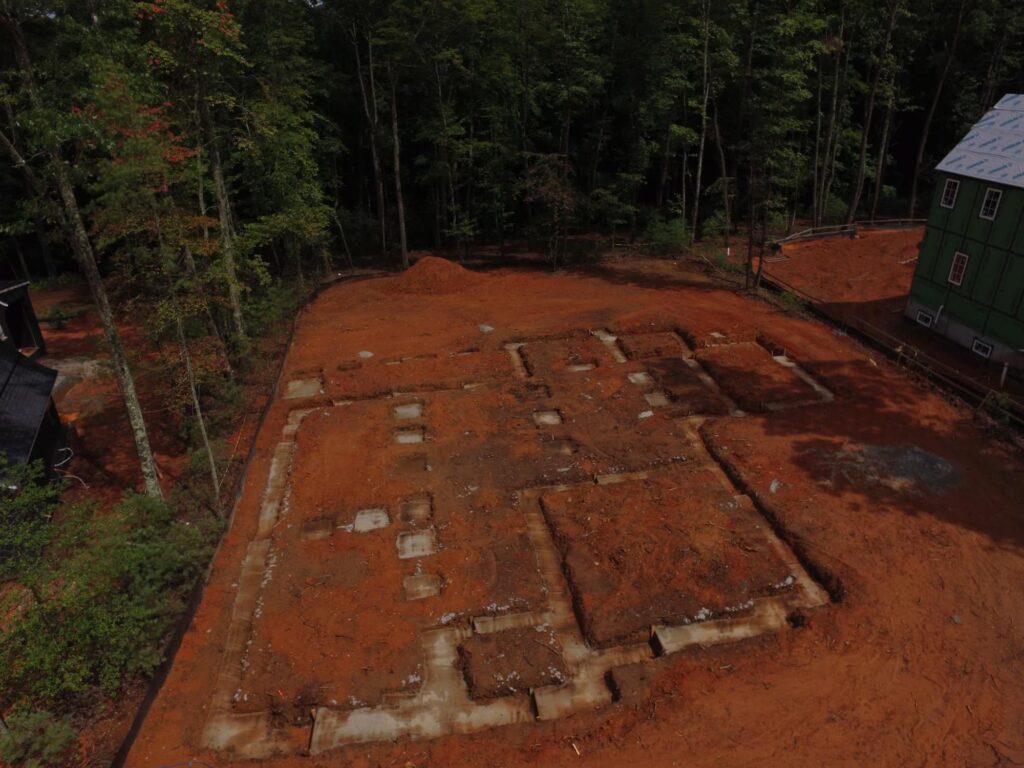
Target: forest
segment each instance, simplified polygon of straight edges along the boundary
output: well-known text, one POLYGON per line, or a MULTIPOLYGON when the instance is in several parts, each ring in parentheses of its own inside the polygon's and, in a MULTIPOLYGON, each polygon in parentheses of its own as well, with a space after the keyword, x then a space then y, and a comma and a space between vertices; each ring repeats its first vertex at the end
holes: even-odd
MULTIPOLYGON (((3 709, 81 711, 94 689, 111 698, 136 675, 152 672, 160 655, 154 651, 179 603, 152 602, 158 592, 195 581, 211 542, 178 529, 165 505, 133 370, 135 354, 118 330, 126 315, 143 326, 151 343, 175 350, 184 387, 175 405, 216 492, 210 506, 221 519, 216 416, 225 380, 250 365, 251 351, 274 317, 284 318, 293 298, 329 274, 356 266, 398 270, 423 250, 463 257, 477 248, 524 241, 556 267, 617 239, 674 256, 702 241, 722 242, 752 260, 771 238, 796 227, 925 216, 933 190, 932 169, 971 124, 1007 92, 1024 90, 1024 14, 1018 0, 192 0, 0 0, 0 277, 46 284, 72 279, 87 283, 131 423, 143 483, 120 517, 167 566, 158 577, 138 582, 139 600, 150 600, 133 648, 124 648, 122 661, 67 670, 63 649, 26 667, 33 637, 53 626, 54 601, 45 590, 63 577, 38 563, 44 549, 67 547, 57 534, 23 533, 37 559, 19 560, 20 573, 40 573, 36 604, 49 606, 4 638, 0 694, 3 709)), ((118 539, 108 519, 95 536, 134 575, 145 570, 133 543, 118 539)), ((4 520, 21 520, 29 507, 48 520, 56 500, 43 491, 4 509, 4 520)), ((85 584, 104 568, 97 555, 71 561, 85 584)))

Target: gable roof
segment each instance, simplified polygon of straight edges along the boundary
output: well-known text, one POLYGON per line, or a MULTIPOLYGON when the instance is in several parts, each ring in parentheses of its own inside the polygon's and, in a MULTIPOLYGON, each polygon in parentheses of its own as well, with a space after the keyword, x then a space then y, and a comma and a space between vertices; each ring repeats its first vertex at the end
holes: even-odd
POLYGON ((30 458, 40 427, 49 407, 52 393, 58 373, 26 358, 10 344, 0 342, 0 452, 7 454, 8 461, 21 464, 30 458))
POLYGON ((1024 94, 1007 94, 982 118, 950 153, 937 165, 937 170, 945 172, 1024 189, 1024 94))

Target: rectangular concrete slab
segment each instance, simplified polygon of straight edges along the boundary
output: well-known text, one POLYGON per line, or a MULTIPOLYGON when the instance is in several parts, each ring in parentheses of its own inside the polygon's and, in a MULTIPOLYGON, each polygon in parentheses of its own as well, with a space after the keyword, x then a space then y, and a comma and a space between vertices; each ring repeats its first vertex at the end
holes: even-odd
POLYGON ((394 407, 393 412, 395 418, 400 420, 417 419, 422 417, 424 409, 422 403, 406 403, 394 407))
POLYGON ((400 430, 395 433, 395 442, 402 445, 413 444, 423 443, 425 439, 425 431, 421 428, 410 428, 400 430))
POLYGON ((317 396, 322 393, 322 384, 320 378, 310 378, 289 381, 286 386, 286 391, 283 399, 294 399, 317 396))
POLYGON ((407 600, 419 600, 439 595, 441 591, 440 579, 436 575, 426 574, 406 575, 403 580, 403 586, 407 600))
POLYGON ((562 424, 562 417, 559 411, 555 410, 546 410, 544 411, 537 411, 533 413, 533 417, 534 423, 538 426, 552 426, 562 424))
POLYGON ((415 525, 426 525, 430 523, 433 517, 432 501, 429 496, 422 496, 409 499, 403 503, 400 514, 400 518, 403 522, 415 525))
POLYGON ((366 508, 358 511, 355 517, 352 528, 353 532, 358 533, 365 533, 389 526, 390 520, 387 510, 383 508, 366 508))
POLYGON ((424 531, 412 531, 399 534, 396 541, 399 559, 409 559, 425 557, 435 554, 437 546, 435 529, 431 528, 424 531))

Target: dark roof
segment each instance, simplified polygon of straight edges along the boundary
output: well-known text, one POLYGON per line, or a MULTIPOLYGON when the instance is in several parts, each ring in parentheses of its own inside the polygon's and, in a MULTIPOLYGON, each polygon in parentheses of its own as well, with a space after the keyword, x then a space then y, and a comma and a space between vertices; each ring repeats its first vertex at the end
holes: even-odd
POLYGON ((13 463, 21 463, 29 460, 40 427, 49 407, 52 393, 58 373, 26 358, 10 344, 0 342, 0 453, 6 453, 9 461, 13 463))
POLYGON ((29 282, 25 280, 18 281, 0 281, 0 295, 10 291, 11 291, 29 286, 29 282))

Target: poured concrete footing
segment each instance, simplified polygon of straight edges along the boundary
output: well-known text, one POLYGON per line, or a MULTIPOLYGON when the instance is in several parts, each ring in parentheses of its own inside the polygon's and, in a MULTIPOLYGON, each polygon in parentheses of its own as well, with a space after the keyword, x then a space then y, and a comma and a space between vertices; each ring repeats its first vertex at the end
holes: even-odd
POLYGON ((345 711, 324 707, 317 708, 310 746, 311 755, 350 744, 397 740, 402 738, 429 739, 452 733, 467 733, 487 728, 532 721, 534 716, 530 699, 524 694, 478 705, 470 700, 464 679, 457 665, 459 643, 471 633, 469 629, 453 628, 428 631, 422 638, 422 647, 425 660, 424 682, 418 694, 398 700, 390 706, 357 709, 345 711))
POLYGON ((435 530, 431 528, 424 531, 403 532, 397 536, 396 543, 399 559, 409 559, 425 557, 435 553, 437 546, 435 530))

